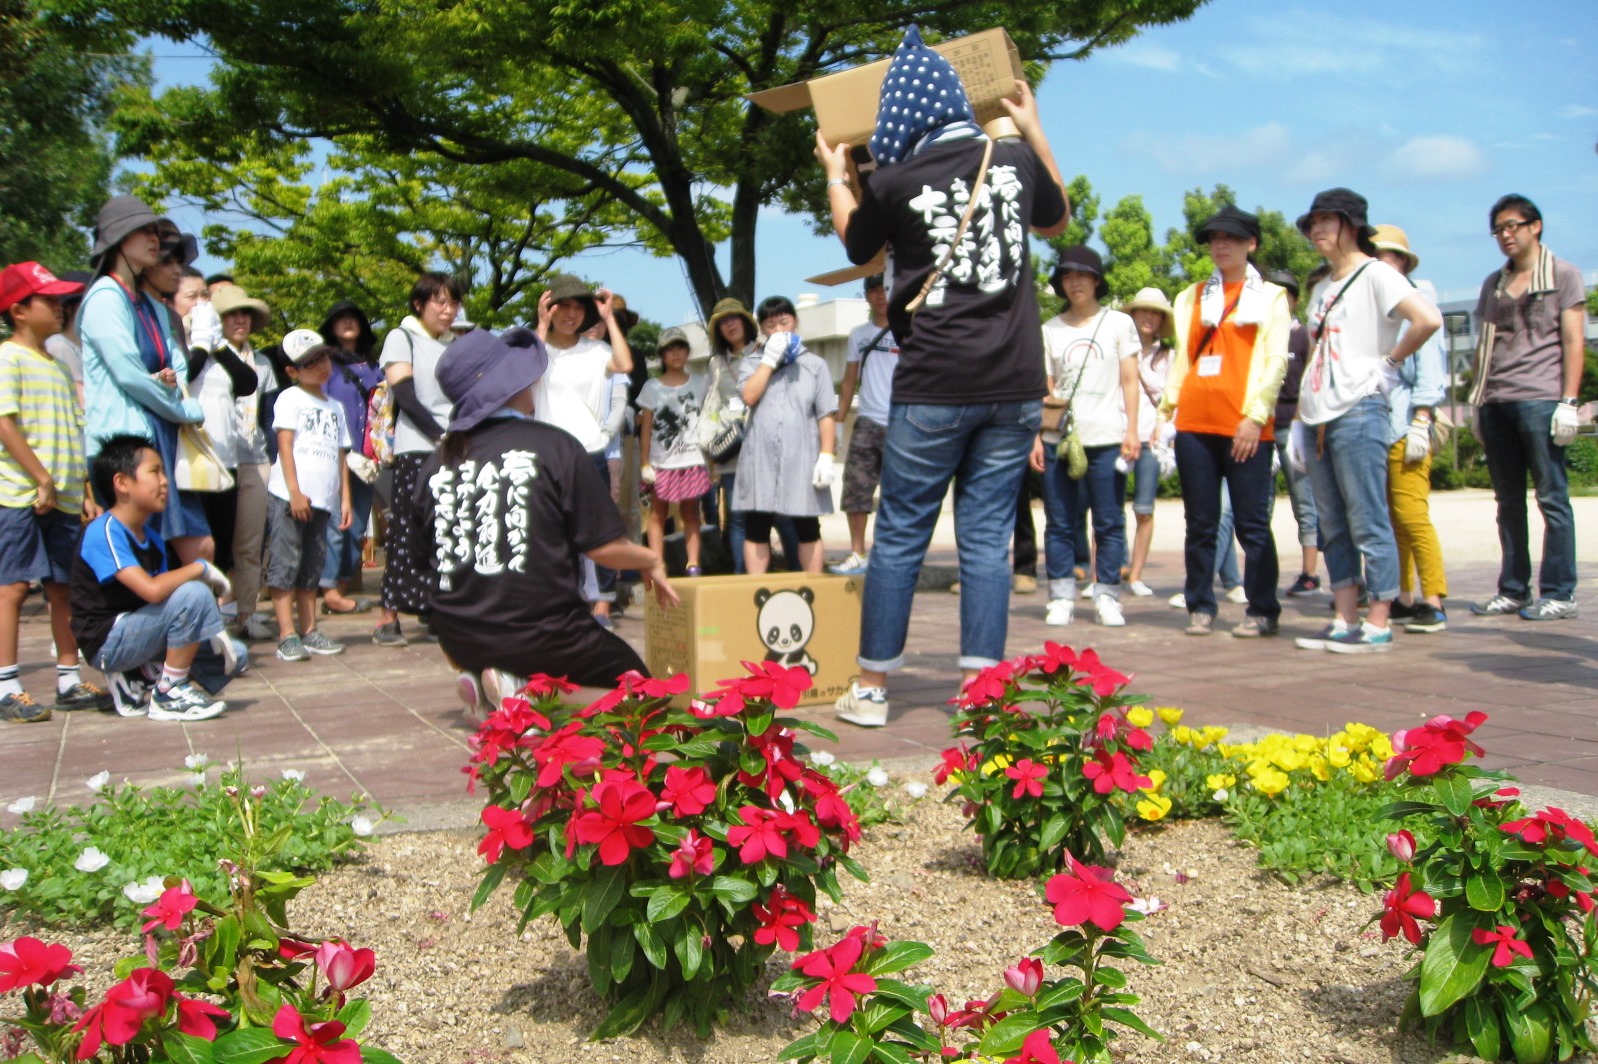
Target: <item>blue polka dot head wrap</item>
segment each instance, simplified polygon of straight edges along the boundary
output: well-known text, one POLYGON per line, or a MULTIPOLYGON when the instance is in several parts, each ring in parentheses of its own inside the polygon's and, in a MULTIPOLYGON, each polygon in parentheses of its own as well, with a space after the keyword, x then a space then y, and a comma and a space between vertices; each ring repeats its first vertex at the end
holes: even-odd
POLYGON ((896 51, 883 82, 876 127, 869 145, 871 154, 879 166, 894 164, 909 155, 917 143, 928 134, 952 122, 974 120, 973 111, 958 73, 949 61, 923 43, 918 27, 912 25, 896 51))

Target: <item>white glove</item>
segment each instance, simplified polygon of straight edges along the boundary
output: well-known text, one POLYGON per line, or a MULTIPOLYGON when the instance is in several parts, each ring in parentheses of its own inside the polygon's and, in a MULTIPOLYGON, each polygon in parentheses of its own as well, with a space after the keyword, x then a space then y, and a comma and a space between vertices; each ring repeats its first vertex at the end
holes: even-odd
POLYGON ((798 336, 790 332, 777 332, 768 337, 761 360, 762 364, 767 366, 774 371, 795 360, 798 356, 801 346, 798 336))
POLYGON ((1551 421, 1551 436, 1555 446, 1567 447, 1573 442, 1577 432, 1578 416, 1576 406, 1561 402, 1555 406, 1551 421))
POLYGON ((1159 425, 1159 442, 1164 446, 1169 447, 1173 444, 1176 433, 1174 422, 1166 421, 1162 421, 1159 425))
POLYGON ((1404 461, 1405 465, 1414 465, 1425 459, 1430 452, 1431 446, 1431 425, 1429 421, 1416 419, 1409 426, 1405 439, 1404 461))
POLYGON ((1271 452, 1271 476, 1274 478, 1281 470, 1281 464, 1280 451, 1274 446, 1270 448, 1271 452))
POLYGON ((1173 449, 1167 446, 1155 446, 1154 451, 1159 464, 1159 474, 1162 479, 1170 476, 1176 472, 1176 462, 1173 449))
POLYGON ((1308 450, 1310 446, 1309 429, 1303 422, 1296 420, 1291 424, 1286 450, 1288 463, 1295 472, 1302 473, 1307 471, 1308 450))
POLYGON ((1377 385, 1379 393, 1385 397, 1401 384, 1401 380, 1398 366, 1391 358, 1384 356, 1378 364, 1379 374, 1377 385))
POLYGON ((827 453, 820 453, 814 467, 812 482, 813 487, 820 489, 828 488, 833 484, 835 477, 835 463, 832 455, 827 453))
POLYGON ((1115 470, 1118 474, 1126 475, 1130 472, 1130 468, 1126 460, 1123 456, 1117 456, 1114 464, 1115 470))
POLYGON ((202 300, 193 307, 189 316, 188 329, 190 345, 208 351, 214 350, 222 341, 222 325, 213 304, 208 300, 202 300))
POLYGON ((231 594, 232 586, 226 575, 211 563, 202 559, 201 563, 203 567, 201 578, 219 599, 231 594))
POLYGON ((643 483, 648 484, 655 484, 657 473, 650 464, 644 464, 640 470, 640 478, 643 483))
POLYGON ((376 462, 362 454, 352 451, 347 455, 346 464, 354 477, 367 484, 375 483, 380 471, 376 462))

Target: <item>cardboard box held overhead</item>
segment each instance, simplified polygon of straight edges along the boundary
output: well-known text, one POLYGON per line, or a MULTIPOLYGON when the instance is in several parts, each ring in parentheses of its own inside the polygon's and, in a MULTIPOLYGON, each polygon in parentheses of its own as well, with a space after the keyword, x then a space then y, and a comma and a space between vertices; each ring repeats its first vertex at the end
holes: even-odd
MULTIPOLYGON (((811 106, 815 110, 820 131, 829 144, 848 143, 862 148, 874 130, 882 82, 892 59, 884 59, 843 71, 751 94, 749 99, 774 113, 785 113, 811 106)), ((998 28, 932 45, 933 49, 947 58, 959 73, 979 125, 1007 115, 998 100, 1015 94, 1015 79, 1025 77, 1018 50, 1004 29, 998 28)))
MULTIPOLYGON (((645 659, 652 676, 663 677, 686 671, 692 678, 692 694, 716 689, 722 680, 744 675, 743 662, 776 661, 784 665, 803 667, 812 674, 813 685, 800 702, 805 705, 831 703, 844 693, 856 672, 860 623, 861 578, 799 573, 780 573, 757 576, 722 576, 673 580, 682 602, 674 609, 662 609, 651 596, 646 596, 645 659)), ((689 695, 677 698, 678 705, 687 705, 689 695)))

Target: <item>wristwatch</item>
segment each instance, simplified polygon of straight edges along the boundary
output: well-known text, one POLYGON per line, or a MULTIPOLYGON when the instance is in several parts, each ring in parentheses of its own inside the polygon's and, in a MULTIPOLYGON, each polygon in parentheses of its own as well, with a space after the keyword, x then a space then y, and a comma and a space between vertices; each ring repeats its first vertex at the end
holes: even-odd
POLYGON ((1576 396, 1561 397, 1560 402, 1562 405, 1577 406, 1580 398, 1576 396))

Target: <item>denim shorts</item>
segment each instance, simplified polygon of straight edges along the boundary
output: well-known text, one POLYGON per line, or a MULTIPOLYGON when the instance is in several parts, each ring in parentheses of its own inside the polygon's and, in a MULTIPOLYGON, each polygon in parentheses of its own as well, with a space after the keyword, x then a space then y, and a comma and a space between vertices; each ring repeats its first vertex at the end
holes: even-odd
POLYGON ((40 516, 30 507, 0 507, 0 585, 27 583, 38 580, 68 585, 81 536, 81 522, 77 516, 56 509, 40 516))
POLYGON ((1152 448, 1146 444, 1142 448, 1134 468, 1133 513, 1137 515, 1149 515, 1154 513, 1160 481, 1159 462, 1152 448))
POLYGON ((318 588, 327 550, 327 529, 330 519, 329 512, 312 506, 308 520, 301 522, 293 517, 289 502, 274 495, 268 498, 268 554, 265 585, 274 589, 314 590, 318 588))

